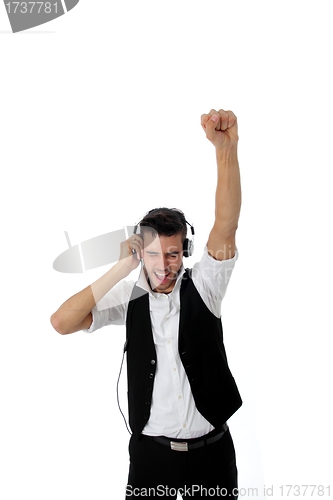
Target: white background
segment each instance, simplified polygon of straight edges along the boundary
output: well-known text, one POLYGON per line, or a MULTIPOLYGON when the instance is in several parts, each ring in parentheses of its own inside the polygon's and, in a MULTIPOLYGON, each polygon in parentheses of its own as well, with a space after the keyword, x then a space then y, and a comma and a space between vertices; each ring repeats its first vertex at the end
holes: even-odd
MULTIPOLYGON (((0 496, 5 500, 123 499, 128 469, 127 432, 117 407, 115 390, 125 334, 123 327, 107 327, 91 335, 81 332, 65 336, 55 333, 48 319, 63 301, 96 279, 108 268, 100 268, 82 275, 56 273, 51 264, 67 246, 63 230, 68 230, 72 244, 136 222, 150 209, 162 205, 181 208, 196 229, 195 254, 188 267, 199 258, 213 222, 216 175, 215 152, 200 127, 200 115, 213 109, 233 109, 239 121, 239 157, 242 177, 243 203, 237 238, 239 258, 223 304, 223 321, 229 362, 245 404, 229 421, 237 452, 240 488, 258 486, 258 498, 263 498, 264 484, 276 498, 281 496, 280 485, 330 485, 332 442, 331 368, 332 230, 331 178, 332 162, 332 42, 331 2, 223 1, 114 2, 82 0, 71 12, 49 23, 26 32, 12 34, 4 6, 0 6, 1 82, 1 273, 2 295, 0 372, 1 379, 0 496)), ((126 408, 126 378, 123 370, 121 389, 122 408, 126 408)))

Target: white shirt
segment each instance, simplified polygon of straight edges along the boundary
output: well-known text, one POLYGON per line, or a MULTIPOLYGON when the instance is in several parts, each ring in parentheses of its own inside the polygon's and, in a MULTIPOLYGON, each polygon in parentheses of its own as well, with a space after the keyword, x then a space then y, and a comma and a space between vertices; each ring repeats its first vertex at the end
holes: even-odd
MULTIPOLYGON (((142 270, 136 285, 149 292, 149 304, 153 336, 157 358, 150 417, 142 432, 144 434, 155 436, 163 435, 172 438, 194 438, 208 433, 215 428, 200 414, 196 407, 187 376, 179 356, 178 347, 179 320, 180 314, 180 292, 181 278, 185 271, 183 265, 172 291, 168 294, 153 292, 149 286, 142 270)), ((216 260, 208 254, 206 247, 201 260, 194 265, 192 272, 192 280, 208 309, 217 317, 221 317, 221 304, 233 269, 238 256, 238 250, 232 259, 220 261, 216 260)), ((93 321, 89 329, 83 331, 90 333, 106 325, 115 324, 122 325, 126 324, 127 307, 135 282, 123 280, 114 287, 92 310, 93 321)))

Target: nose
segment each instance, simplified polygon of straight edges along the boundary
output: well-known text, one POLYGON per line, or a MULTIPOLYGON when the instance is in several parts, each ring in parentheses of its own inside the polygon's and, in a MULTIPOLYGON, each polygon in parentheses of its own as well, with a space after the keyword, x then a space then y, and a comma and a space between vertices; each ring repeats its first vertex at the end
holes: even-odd
POLYGON ((168 257, 165 255, 161 255, 160 260, 159 258, 158 266, 161 271, 163 271, 167 269, 169 264, 168 257))

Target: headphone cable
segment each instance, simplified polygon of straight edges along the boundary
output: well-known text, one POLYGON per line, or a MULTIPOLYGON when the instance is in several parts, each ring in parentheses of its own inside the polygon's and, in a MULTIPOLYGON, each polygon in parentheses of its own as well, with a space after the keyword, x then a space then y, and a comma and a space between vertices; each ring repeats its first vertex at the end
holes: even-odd
POLYGON ((131 436, 132 434, 128 427, 126 419, 121 409, 119 399, 119 383, 122 370, 123 363, 124 359, 125 352, 127 347, 127 340, 124 347, 123 354, 120 369, 118 377, 116 389, 117 395, 117 399, 118 407, 123 418, 128 432, 131 436))

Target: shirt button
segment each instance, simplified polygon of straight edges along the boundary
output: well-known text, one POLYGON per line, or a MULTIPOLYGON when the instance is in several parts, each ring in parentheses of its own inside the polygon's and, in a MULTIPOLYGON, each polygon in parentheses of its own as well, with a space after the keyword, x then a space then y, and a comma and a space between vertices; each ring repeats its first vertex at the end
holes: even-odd
POLYGON ((179 394, 178 399, 181 399, 183 397, 180 395, 179 394))
POLYGON ((167 340, 167 344, 170 344, 172 342, 169 340, 167 340))
POLYGON ((183 426, 183 428, 186 428, 186 423, 184 423, 183 426))

